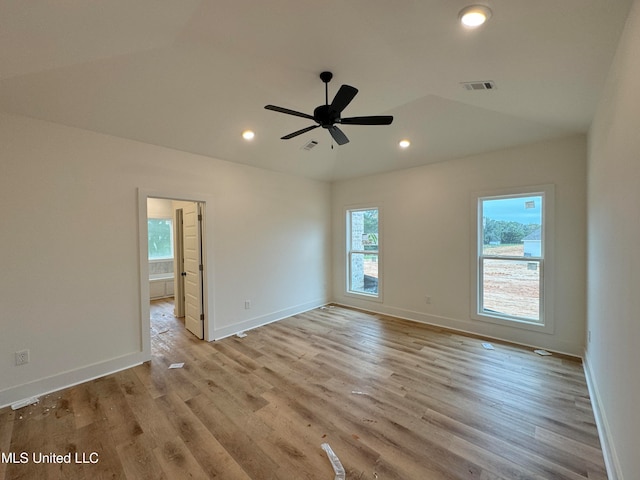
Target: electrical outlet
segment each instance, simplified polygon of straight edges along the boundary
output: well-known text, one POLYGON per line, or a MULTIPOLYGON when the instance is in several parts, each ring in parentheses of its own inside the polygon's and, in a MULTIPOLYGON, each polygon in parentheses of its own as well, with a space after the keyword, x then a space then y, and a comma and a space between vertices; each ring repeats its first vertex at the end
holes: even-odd
POLYGON ((431 304, 431 296, 426 296, 425 299, 426 304, 431 304))
POLYGON ((591 330, 589 330, 588 333, 588 341, 590 344, 591 340, 591 330))
POLYGON ((245 309, 251 309, 251 302, 250 300, 246 300, 245 303, 245 309))
POLYGON ((23 365, 29 363, 29 350, 23 350, 21 351, 15 352, 15 364, 16 366, 23 365))

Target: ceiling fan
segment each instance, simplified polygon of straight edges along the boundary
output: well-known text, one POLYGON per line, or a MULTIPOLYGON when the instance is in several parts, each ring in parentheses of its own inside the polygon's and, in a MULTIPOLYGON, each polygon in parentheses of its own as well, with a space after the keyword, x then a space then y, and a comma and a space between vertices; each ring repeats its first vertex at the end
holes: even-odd
POLYGON ((327 129, 335 141, 339 145, 344 145, 350 141, 347 137, 335 124, 350 125, 387 125, 391 124, 393 120, 393 116, 368 116, 341 118, 341 113, 353 99, 359 90, 349 85, 342 85, 335 96, 330 105, 328 101, 328 84, 334 75, 330 72, 326 71, 320 74, 320 78, 325 84, 325 104, 315 108, 313 115, 303 113, 285 108, 272 105, 266 105, 265 109, 309 119, 314 121, 318 124, 310 126, 281 137, 281 139, 286 140, 290 139, 319 127, 327 129))

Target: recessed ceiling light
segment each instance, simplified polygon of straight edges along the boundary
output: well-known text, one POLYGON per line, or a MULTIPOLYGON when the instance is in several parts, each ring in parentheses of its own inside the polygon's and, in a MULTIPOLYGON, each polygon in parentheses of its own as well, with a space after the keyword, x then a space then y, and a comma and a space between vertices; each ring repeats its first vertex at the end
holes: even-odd
POLYGON ((401 148, 405 149, 409 147, 411 143, 408 139, 404 139, 399 142, 400 149, 401 148))
POLYGON ((466 27, 470 28, 474 28, 478 27, 486 22, 490 18, 492 14, 491 10, 487 7, 482 5, 475 5, 466 7, 460 12, 459 17, 461 23, 466 27))
POLYGON ((255 133, 251 130, 244 130, 246 131, 242 132, 242 137, 246 140, 251 140, 255 137, 255 133))

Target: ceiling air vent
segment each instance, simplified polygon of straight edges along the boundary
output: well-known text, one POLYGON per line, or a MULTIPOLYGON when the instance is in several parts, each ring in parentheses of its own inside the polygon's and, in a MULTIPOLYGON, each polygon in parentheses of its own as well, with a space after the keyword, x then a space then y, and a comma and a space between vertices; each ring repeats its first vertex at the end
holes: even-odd
POLYGON ((314 140, 310 140, 309 142, 304 145, 303 145, 302 149, 309 151, 310 150, 318 145, 318 142, 314 140))
POLYGON ((462 84, 466 90, 492 90, 496 89, 495 82, 491 81, 477 81, 473 82, 462 82, 462 84))

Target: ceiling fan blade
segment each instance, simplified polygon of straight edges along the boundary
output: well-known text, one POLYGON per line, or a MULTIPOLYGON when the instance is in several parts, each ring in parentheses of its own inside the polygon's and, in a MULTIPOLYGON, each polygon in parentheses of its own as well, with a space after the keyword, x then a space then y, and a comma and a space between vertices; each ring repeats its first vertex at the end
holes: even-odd
POLYGON ((272 105, 267 105, 263 108, 270 110, 286 114, 297 116, 304 118, 311 119, 309 120, 314 120, 314 117, 310 115, 285 108, 272 105))
POLYGON ((335 96, 331 104, 330 109, 331 110, 338 113, 342 112, 350 102, 351 102, 358 92, 358 89, 349 85, 342 85, 335 96))
POLYGON ((358 125, 390 125, 393 120, 393 116, 364 116, 360 117, 356 117, 342 118, 339 122, 343 124, 358 125))
POLYGON ((329 132, 338 145, 343 145, 347 143, 349 143, 349 140, 346 136, 339 128, 335 126, 330 126, 332 127, 328 128, 329 132))
POLYGON ((284 136, 280 138, 286 140, 287 140, 302 134, 319 127, 321 125, 312 125, 314 126, 307 127, 284 136))

